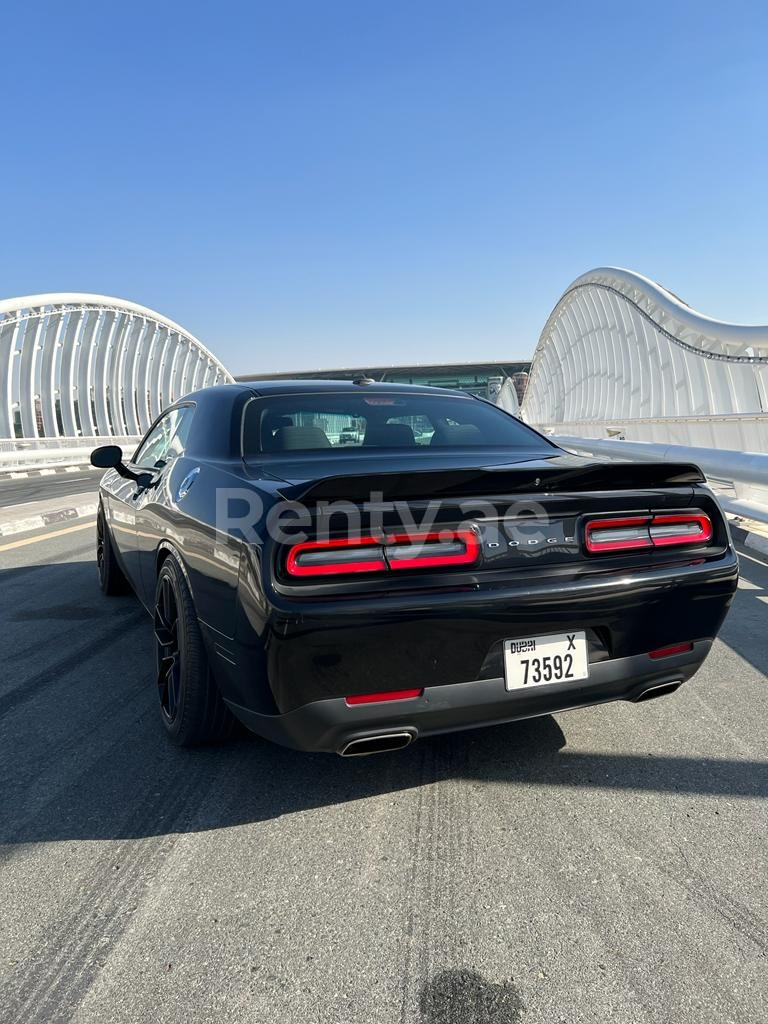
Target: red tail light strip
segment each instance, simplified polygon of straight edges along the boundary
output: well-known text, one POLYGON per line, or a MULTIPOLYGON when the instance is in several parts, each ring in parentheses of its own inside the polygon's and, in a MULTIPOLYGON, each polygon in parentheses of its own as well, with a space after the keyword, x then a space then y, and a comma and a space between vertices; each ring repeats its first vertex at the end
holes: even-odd
POLYGON ((585 523, 585 545, 588 552, 593 553, 696 544, 707 543, 713 538, 713 528, 710 518, 704 513, 693 512, 689 513, 651 515, 624 518, 592 520, 585 523))
POLYGON ((423 689, 410 689, 405 690, 364 694, 360 695, 355 695, 346 697, 346 704, 351 706, 356 705, 396 700, 412 699, 420 697, 423 693, 423 689))
POLYGON ((594 553, 603 551, 624 550, 653 547, 648 528, 650 521, 650 516, 637 517, 590 521, 585 525, 585 539, 587 550, 594 553))
POLYGON ((302 577, 384 571, 387 566, 379 539, 372 537, 331 539, 322 541, 310 541, 294 545, 289 550, 286 561, 286 570, 291 576, 302 577))
POLYGON ((404 534, 391 535, 385 539, 370 537, 309 541, 294 545, 289 549, 286 561, 286 572, 295 577, 308 577, 414 569, 471 565, 479 560, 481 548, 477 534, 469 529, 446 529, 410 535, 404 534))
POLYGON ((684 543, 707 543, 712 539, 713 529, 711 521, 706 514, 695 514, 656 515, 653 519, 650 526, 650 533, 654 546, 663 546, 684 543))
POLYGON ((437 531, 413 535, 395 535, 388 538, 391 543, 386 548, 390 569, 396 570, 432 567, 469 565, 477 562, 480 551, 480 543, 476 534, 469 529, 437 531))

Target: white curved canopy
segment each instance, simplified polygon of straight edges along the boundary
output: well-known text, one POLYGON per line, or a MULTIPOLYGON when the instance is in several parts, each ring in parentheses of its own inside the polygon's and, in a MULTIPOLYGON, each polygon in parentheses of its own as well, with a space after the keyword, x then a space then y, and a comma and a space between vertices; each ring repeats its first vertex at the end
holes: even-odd
POLYGON ((577 278, 559 300, 546 323, 535 352, 522 412, 529 422, 540 425, 641 420, 670 417, 699 417, 768 412, 768 327, 725 323, 697 313, 673 294, 642 275, 619 268, 597 268, 577 278))
POLYGON ((233 381, 227 370, 200 341, 173 321, 141 305, 113 297, 81 293, 48 293, 0 301, 0 438, 26 437, 131 436, 142 434, 162 409, 196 388, 233 381))

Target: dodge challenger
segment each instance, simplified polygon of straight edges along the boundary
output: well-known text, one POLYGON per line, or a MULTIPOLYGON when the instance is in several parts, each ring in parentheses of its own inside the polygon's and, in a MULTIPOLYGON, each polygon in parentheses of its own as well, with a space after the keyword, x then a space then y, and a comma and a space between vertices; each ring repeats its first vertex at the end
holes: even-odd
POLYGON ((159 716, 170 739, 183 746, 222 740, 241 723, 262 737, 303 750, 359 755, 398 749, 421 737, 618 700, 640 702, 672 693, 696 672, 710 649, 737 587, 738 564, 725 519, 698 468, 688 464, 604 461, 575 456, 501 409, 463 392, 360 380, 352 381, 282 381, 226 385, 196 391, 161 413, 130 458, 112 444, 94 450, 91 463, 102 469, 97 520, 97 562, 101 589, 107 596, 132 589, 153 618, 159 716))

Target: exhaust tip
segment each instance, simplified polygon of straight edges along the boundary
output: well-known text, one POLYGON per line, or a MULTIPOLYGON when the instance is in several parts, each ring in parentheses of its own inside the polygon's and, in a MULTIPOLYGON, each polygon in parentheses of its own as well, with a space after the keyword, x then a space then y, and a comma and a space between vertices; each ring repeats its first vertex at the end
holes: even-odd
POLYGON ((639 703, 651 700, 668 695, 673 693, 682 685, 682 681, 673 681, 651 687, 643 691, 637 696, 632 698, 632 702, 639 703))
POLYGON ((404 748, 410 744, 415 737, 411 732, 401 731, 368 736, 351 740, 346 743, 337 752, 344 757, 366 756, 372 754, 388 752, 404 748))

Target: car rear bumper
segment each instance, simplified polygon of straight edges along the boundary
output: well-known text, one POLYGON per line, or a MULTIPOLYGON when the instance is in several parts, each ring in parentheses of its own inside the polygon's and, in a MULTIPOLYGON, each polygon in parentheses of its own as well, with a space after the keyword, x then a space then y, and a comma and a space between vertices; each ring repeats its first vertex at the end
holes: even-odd
POLYGON ((425 687, 421 697, 404 700, 349 706, 343 697, 313 701, 280 715, 261 714, 228 700, 229 707, 250 730, 274 742, 305 751, 341 752, 354 740, 390 733, 407 733, 411 739, 528 718, 616 700, 638 701, 654 687, 671 687, 690 678, 700 666, 710 649, 712 641, 705 638, 694 643, 691 651, 654 661, 646 654, 601 661, 590 665, 590 678, 574 683, 544 685, 508 692, 501 677, 425 687))
POLYGON ((631 665, 635 655, 642 657, 637 668, 618 670, 617 679, 648 671, 646 652, 689 641, 715 638, 737 586, 738 564, 731 549, 717 559, 633 570, 590 571, 575 577, 525 575, 517 577, 447 579, 444 587, 402 589, 394 593, 342 594, 303 598, 271 595, 268 601, 241 587, 241 617, 232 639, 209 635, 209 648, 224 698, 262 716, 285 715, 322 701, 372 693, 388 690, 423 689, 438 701, 437 690, 446 686, 487 683, 504 676, 503 649, 505 641, 579 630, 586 632, 590 664, 631 665))

